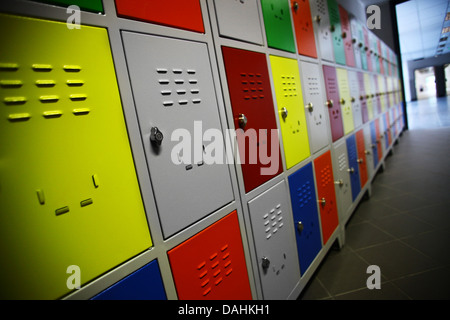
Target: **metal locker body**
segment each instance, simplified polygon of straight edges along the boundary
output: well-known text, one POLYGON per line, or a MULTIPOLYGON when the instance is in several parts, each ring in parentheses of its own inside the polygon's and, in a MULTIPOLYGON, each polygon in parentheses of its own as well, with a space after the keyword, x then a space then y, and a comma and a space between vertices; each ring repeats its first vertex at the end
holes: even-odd
POLYGON ((200 0, 180 0, 164 1, 142 0, 115 0, 117 15, 119 16, 172 27, 203 33, 205 32, 200 4, 200 0))
POLYGON ((364 137, 364 133, 363 129, 361 129, 356 132, 355 136, 357 149, 357 160, 359 169, 360 181, 360 185, 363 189, 368 180, 367 164, 365 152, 366 149, 365 144, 364 137))
POLYGON ((362 30, 359 25, 359 22, 352 16, 348 19, 350 19, 350 26, 352 37, 352 44, 354 55, 355 62, 355 66, 358 70, 363 68, 361 56, 361 52, 363 40, 362 30))
POLYGON ((365 123, 369 121, 369 116, 367 104, 367 96, 366 92, 364 76, 363 72, 357 72, 357 76, 359 89, 359 100, 361 104, 361 114, 363 123, 365 123))
POLYGON ((316 153, 327 145, 328 145, 328 134, 326 118, 325 101, 326 101, 321 82, 320 68, 317 64, 304 61, 300 62, 302 80, 304 91, 304 98, 306 118, 308 123, 311 151, 312 153, 316 153))
POLYGON ((385 81, 384 77, 380 75, 377 75, 378 86, 378 90, 379 96, 380 106, 379 113, 384 113, 386 110, 387 109, 386 98, 385 91, 386 93, 385 81))
POLYGON ((342 118, 343 122, 344 134, 346 135, 354 130, 354 124, 352 106, 352 102, 350 93, 349 82, 347 72, 347 70, 342 68, 336 68, 336 72, 339 90, 340 102, 342 118))
POLYGON ((0 53, 0 79, 10 81, 0 87, 0 141, 0 173, 2 187, 0 193, 0 251, 4 260, 0 277, 1 299, 57 299, 70 292, 66 284, 68 267, 75 264, 81 269, 81 286, 152 246, 147 221, 127 133, 107 30, 83 25, 75 31, 68 29, 66 23, 0 14, 0 29, 15 31, 0 34, 3 49, 0 53))
POLYGON ((379 160, 381 157, 381 145, 379 145, 378 135, 376 130, 375 121, 372 121, 370 124, 371 144, 373 159, 374 170, 378 165, 379 160))
POLYGON ((326 60, 334 63, 334 56, 332 39, 332 35, 330 29, 330 21, 329 17, 328 10, 327 0, 319 0, 315 1, 310 1, 311 11, 312 16, 318 43, 318 47, 320 48, 320 58, 326 60))
POLYGON ((153 260, 153 261, 122 279, 113 285, 91 298, 91 300, 166 300, 167 298, 161 276, 157 260, 153 260))
POLYGON ((384 120, 385 136, 386 146, 390 146, 392 143, 392 137, 390 119, 390 114, 389 109, 384 115, 384 120))
POLYGON ((266 33, 267 41, 269 47, 294 53, 296 52, 293 30, 292 29, 292 24, 290 14, 290 6, 288 1, 268 0, 261 0, 264 23, 266 33))
POLYGON ((295 287, 300 279, 300 272, 295 241, 293 222, 286 182, 283 180, 271 188, 250 201, 248 205, 259 273, 262 288, 263 298, 266 300, 277 300, 286 299, 295 287))
POLYGON ((366 43, 366 33, 367 31, 363 25, 358 21, 359 37, 359 41, 358 46, 360 47, 361 59, 362 69, 366 71, 369 71, 368 66, 366 48, 367 48, 366 43))
POLYGON ((335 188, 332 162, 331 157, 331 153, 329 150, 314 160, 314 170, 317 186, 317 199, 319 208, 321 225, 322 237, 323 244, 325 245, 339 224, 338 211, 336 200, 335 188))
POLYGON ((289 184, 294 223, 297 244, 297 248, 301 275, 305 274, 308 268, 315 258, 321 249, 322 245, 316 197, 314 178, 313 174, 312 163, 309 163, 288 177, 289 184))
POLYGON ((345 54, 344 41, 342 37, 342 31, 339 10, 336 0, 327 0, 329 16, 330 18, 330 28, 333 45, 335 61, 337 64, 346 65, 346 58, 345 54))
POLYGON ((313 21, 311 15, 310 5, 308 0, 290 0, 291 4, 291 8, 295 31, 298 53, 302 55, 317 58, 317 54, 314 31, 313 21))
POLYGON ((344 135, 344 130, 341 110, 340 103, 339 90, 336 72, 335 68, 331 66, 323 65, 323 69, 325 85, 327 94, 327 101, 326 105, 328 109, 331 130, 332 138, 333 143, 344 135))
POLYGON ((371 81, 372 79, 372 84, 374 95, 374 105, 376 106, 374 109, 374 114, 377 115, 381 114, 382 107, 382 103, 381 94, 380 96, 381 89, 379 85, 378 79, 378 75, 372 75, 371 81))
POLYGON ((378 49, 377 42, 378 40, 376 36, 371 31, 369 34, 369 40, 371 43, 371 51, 372 65, 374 69, 373 71, 379 74, 381 72, 380 67, 380 61, 378 57, 378 49))
POLYGON ((368 125, 364 126, 363 130, 364 134, 365 150, 365 155, 366 165, 368 176, 368 178, 370 181, 374 174, 374 153, 376 153, 376 146, 375 149, 372 146, 372 140, 371 127, 369 123, 368 125))
POLYGON ((377 42, 378 63, 379 65, 379 73, 384 74, 385 74, 383 55, 381 45, 382 42, 378 39, 376 40, 377 42))
POLYGON ((76 5, 81 8, 79 9, 98 13, 103 13, 104 11, 103 7, 102 0, 33 0, 33 1, 46 3, 54 5, 59 5, 66 8, 72 5, 76 5))
POLYGON ((375 129, 377 146, 378 156, 378 161, 382 161, 381 160, 383 156, 383 142, 381 134, 380 125, 380 118, 378 118, 374 120, 375 125, 375 129))
POLYGON ((351 70, 347 70, 348 78, 348 83, 350 91, 351 101, 352 106, 351 107, 353 114, 354 128, 357 128, 361 126, 363 122, 362 117, 361 103, 360 96, 360 91, 358 77, 356 71, 351 70))
POLYGON ((215 4, 215 10, 217 17, 218 27, 220 36, 262 45, 263 43, 262 27, 260 21, 257 0, 240 1, 218 0, 214 0, 215 4))
POLYGON ((372 120, 374 117, 374 100, 373 95, 374 97, 372 86, 371 75, 367 73, 363 73, 364 79, 364 85, 366 94, 366 98, 367 110, 369 120, 372 120))
POLYGON ((341 141, 333 146, 334 151, 332 160, 334 173, 334 181, 336 192, 336 198, 338 205, 338 210, 339 214, 343 219, 343 221, 346 221, 349 209, 352 203, 352 192, 350 178, 350 169, 348 159, 348 155, 345 141, 341 141))
POLYGON ((367 64, 367 70, 372 72, 373 70, 374 72, 373 67, 370 50, 371 47, 369 39, 369 32, 366 26, 362 26, 363 30, 364 40, 364 46, 365 56, 367 64))
POLYGON ((215 145, 203 136, 203 132, 214 130, 222 135, 217 103, 206 44, 188 41, 134 33, 123 31, 122 35, 134 99, 149 170, 164 237, 170 236, 232 201, 233 197, 230 174, 225 164, 225 150, 218 140, 215 145), (210 159, 207 152, 215 149, 216 154, 223 153, 223 159, 210 159), (151 134, 156 130, 160 131, 165 139, 158 143, 151 134))
POLYGON ((310 149, 306 121, 304 104, 302 94, 301 83, 298 64, 297 60, 276 56, 270 55, 270 60, 278 111, 279 120, 281 129, 286 164, 287 170, 310 155, 310 149))
POLYGON ((359 166, 359 161, 357 148, 356 139, 355 135, 350 135, 346 140, 348 158, 349 168, 350 179, 352 195, 352 200, 355 201, 358 195, 361 190, 360 173, 359 166))
POLYGON ((225 68, 233 113, 234 125, 236 130, 241 129, 245 131, 256 130, 256 138, 249 134, 249 138, 244 140, 238 139, 241 165, 246 193, 282 172, 283 168, 281 158, 278 133, 277 127, 266 58, 265 54, 228 47, 222 47, 225 68), (276 154, 272 154, 272 141, 271 136, 275 132, 277 147, 276 154), (262 164, 260 154, 268 155, 274 163, 262 164), (264 173, 262 168, 270 169, 276 165, 271 173, 264 173), (265 136, 260 130, 267 130, 265 136), (256 153, 256 161, 251 160, 256 153), (265 151, 259 149, 263 147, 265 151))
POLYGON ((353 40, 351 27, 350 24, 349 17, 348 13, 342 6, 338 5, 339 9, 339 12, 341 20, 341 29, 344 46, 346 64, 349 66, 354 67, 356 66, 354 51, 353 44, 352 40, 353 40))
POLYGON ((252 298, 244 252, 237 213, 234 211, 167 252, 177 293, 180 300, 248 300, 252 298))

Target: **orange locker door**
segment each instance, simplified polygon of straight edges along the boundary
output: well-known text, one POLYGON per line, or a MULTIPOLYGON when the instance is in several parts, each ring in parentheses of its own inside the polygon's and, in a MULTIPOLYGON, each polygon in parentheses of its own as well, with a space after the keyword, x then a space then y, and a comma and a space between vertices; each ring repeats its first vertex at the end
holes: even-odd
POLYGON ((295 33, 296 37, 298 50, 299 54, 312 57, 317 59, 317 54, 316 47, 313 24, 311 14, 310 5, 308 0, 291 0, 291 6, 292 14, 294 22, 295 33))

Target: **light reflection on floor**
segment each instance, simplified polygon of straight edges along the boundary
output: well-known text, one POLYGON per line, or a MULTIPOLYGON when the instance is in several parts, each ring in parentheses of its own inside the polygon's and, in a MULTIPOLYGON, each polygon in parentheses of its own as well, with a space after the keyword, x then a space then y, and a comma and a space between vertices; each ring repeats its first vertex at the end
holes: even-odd
POLYGON ((407 102, 408 125, 410 130, 419 129, 427 129, 443 127, 450 127, 450 96, 438 98, 436 97, 414 101, 407 102))

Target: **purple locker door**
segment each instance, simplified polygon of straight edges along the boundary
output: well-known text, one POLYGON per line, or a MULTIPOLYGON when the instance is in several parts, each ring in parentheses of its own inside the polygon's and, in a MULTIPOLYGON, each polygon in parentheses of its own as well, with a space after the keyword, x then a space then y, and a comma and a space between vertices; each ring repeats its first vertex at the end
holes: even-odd
POLYGON ((326 105, 328 108, 331 129, 332 135, 332 141, 334 142, 343 136, 344 134, 342 117, 340 104, 340 100, 338 88, 337 77, 335 68, 331 66, 324 65, 323 67, 324 77, 327 95, 327 100, 326 105))

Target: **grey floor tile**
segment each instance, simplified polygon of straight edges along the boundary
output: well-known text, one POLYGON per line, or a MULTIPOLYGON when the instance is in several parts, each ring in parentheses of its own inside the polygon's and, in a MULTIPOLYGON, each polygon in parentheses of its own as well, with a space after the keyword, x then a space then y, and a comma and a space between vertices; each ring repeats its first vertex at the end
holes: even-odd
POLYGON ((408 214, 412 215, 421 220, 432 225, 437 228, 450 228, 450 205, 444 202, 442 203, 434 204, 429 206, 413 210, 408 211, 408 214))
POLYGON ((420 234, 434 229, 433 226, 414 217, 410 215, 402 213, 398 213, 390 216, 377 219, 375 219, 372 223, 380 229, 392 236, 396 238, 400 238, 420 234))
POLYGON ((420 235, 402 239, 402 243, 403 242, 416 249, 426 255, 430 257, 440 264, 444 266, 450 266, 450 254, 448 254, 450 251, 450 228, 445 229, 439 229, 424 233, 420 235))
POLYGON ((381 286, 380 289, 373 289, 363 288, 355 291, 342 294, 335 296, 334 299, 339 300, 409 300, 409 297, 404 293, 396 286, 389 282, 381 282, 381 286))
POLYGON ((374 226, 371 222, 365 222, 353 226, 349 226, 346 230, 346 243, 345 245, 350 247, 355 250, 383 243, 394 240, 394 237, 382 231, 378 228, 374 226))
POLYGON ((394 208, 402 212, 413 210, 429 206, 433 204, 431 200, 424 198, 419 197, 411 194, 404 194, 384 200, 384 204, 394 208))
POLYGON ((320 300, 327 299, 331 298, 331 296, 324 287, 321 282, 316 276, 315 278, 311 279, 307 286, 302 292, 298 298, 298 300, 320 300))

